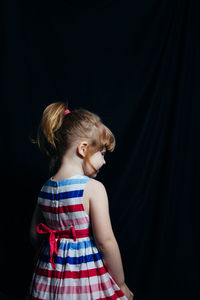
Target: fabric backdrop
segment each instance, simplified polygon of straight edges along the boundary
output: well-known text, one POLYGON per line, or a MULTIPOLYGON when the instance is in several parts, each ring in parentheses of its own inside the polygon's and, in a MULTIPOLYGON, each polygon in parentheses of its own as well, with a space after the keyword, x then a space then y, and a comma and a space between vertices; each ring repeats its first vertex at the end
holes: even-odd
POLYGON ((200 264, 199 253, 199 218, 200 128, 199 41, 200 33, 199 0, 154 0, 128 1, 124 0, 80 1, 65 0, 55 1, 5 1, 1 1, 1 75, 1 200, 1 273, 0 290, 12 299, 23 299, 32 274, 34 252, 30 244, 28 235, 30 221, 40 187, 49 176, 47 158, 41 154, 35 145, 31 144, 30 139, 35 137, 42 111, 46 106, 54 101, 69 99, 69 109, 85 108, 97 113, 116 136, 116 149, 105 158, 107 162, 100 172, 97 179, 103 182, 107 190, 110 206, 110 213, 113 227, 121 252, 127 284, 134 293, 137 300, 197 299, 199 294, 198 281, 200 264))

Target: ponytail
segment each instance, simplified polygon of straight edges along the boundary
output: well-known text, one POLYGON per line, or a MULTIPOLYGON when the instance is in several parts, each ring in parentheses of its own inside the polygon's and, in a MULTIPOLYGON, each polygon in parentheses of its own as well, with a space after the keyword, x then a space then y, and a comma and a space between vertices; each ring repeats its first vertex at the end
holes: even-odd
POLYGON ((68 104, 67 104, 60 102, 55 102, 57 103, 53 103, 46 107, 43 113, 41 122, 38 131, 37 143, 41 151, 49 156, 53 156, 55 152, 57 147, 56 145, 57 139, 56 134, 62 126, 65 115, 64 113, 67 108, 68 108, 68 104))

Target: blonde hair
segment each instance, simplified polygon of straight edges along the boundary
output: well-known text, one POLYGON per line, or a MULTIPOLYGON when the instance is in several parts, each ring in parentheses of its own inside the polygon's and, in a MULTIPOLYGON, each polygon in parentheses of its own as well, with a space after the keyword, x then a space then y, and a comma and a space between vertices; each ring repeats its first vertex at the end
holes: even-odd
POLYGON ((51 157, 52 162, 57 160, 61 161, 62 157, 66 151, 70 147, 76 142, 84 139, 84 140, 88 141, 88 149, 86 158, 90 164, 89 159, 91 155, 98 151, 102 151, 104 148, 108 151, 112 152, 115 147, 115 138, 113 134, 109 128, 103 124, 99 116, 94 113, 89 111, 85 109, 78 109, 74 110, 67 114, 63 114, 68 108, 68 103, 56 102, 47 106, 44 111, 42 117, 40 125, 39 125, 37 138, 35 142, 37 143, 41 151, 50 157, 51 157))

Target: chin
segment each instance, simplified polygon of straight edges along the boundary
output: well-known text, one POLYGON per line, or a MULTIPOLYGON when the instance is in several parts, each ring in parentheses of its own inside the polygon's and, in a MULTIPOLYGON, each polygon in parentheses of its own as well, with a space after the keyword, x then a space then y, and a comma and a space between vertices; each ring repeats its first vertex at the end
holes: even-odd
POLYGON ((91 173, 91 177, 95 178, 98 174, 99 171, 96 172, 92 174, 91 173))
POLYGON ((89 177, 95 178, 97 175, 98 174, 93 174, 89 177))

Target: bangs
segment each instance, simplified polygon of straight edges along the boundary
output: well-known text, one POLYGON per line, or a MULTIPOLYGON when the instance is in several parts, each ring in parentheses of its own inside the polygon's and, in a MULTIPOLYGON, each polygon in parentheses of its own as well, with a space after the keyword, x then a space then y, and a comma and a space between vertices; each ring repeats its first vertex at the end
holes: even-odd
POLYGON ((116 143, 114 135, 108 127, 102 123, 100 119, 99 119, 93 123, 92 126, 88 126, 88 132, 86 132, 86 129, 84 134, 87 139, 89 143, 89 148, 88 150, 89 156, 98 151, 101 151, 105 149, 107 151, 112 152, 115 148, 116 143))
POLYGON ((107 149, 105 150, 112 152, 114 150, 115 146, 115 138, 113 134, 110 129, 103 124, 98 128, 99 140, 99 150, 101 151, 105 148, 107 149))
POLYGON ((101 137, 101 144, 102 148, 106 148, 106 150, 112 152, 115 148, 115 138, 113 134, 109 128, 104 125, 103 124, 104 129, 103 127, 103 133, 101 137))

